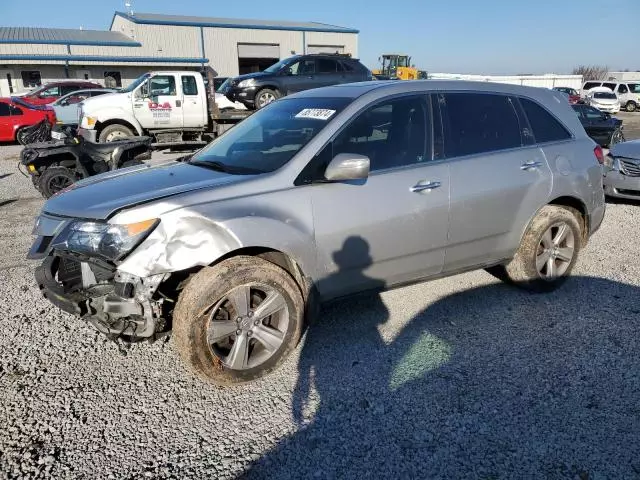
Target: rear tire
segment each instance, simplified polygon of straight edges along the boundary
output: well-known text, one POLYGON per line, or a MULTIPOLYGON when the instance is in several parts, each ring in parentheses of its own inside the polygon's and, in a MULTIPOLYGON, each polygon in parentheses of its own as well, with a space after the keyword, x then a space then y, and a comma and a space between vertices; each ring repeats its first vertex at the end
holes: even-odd
POLYGON ((38 184, 38 190, 40 191, 44 198, 49 198, 61 190, 71 185, 77 181, 75 173, 70 169, 63 167, 50 167, 44 171, 40 177, 38 184))
POLYGON ((577 259, 581 247, 582 237, 582 230, 577 217, 578 211, 564 207, 552 205, 542 207, 529 226, 513 259, 506 265, 493 267, 486 270, 501 280, 533 292, 550 292, 561 286, 567 279, 577 259))
POLYGON ((634 112, 637 110, 637 106, 635 102, 631 101, 629 101, 625 106, 626 111, 629 112, 634 112))
POLYGON ((181 359, 194 374, 205 381, 220 385, 244 383, 264 376, 279 367, 297 345, 301 335, 305 311, 302 293, 294 279, 282 268, 261 258, 246 256, 239 256, 225 260, 213 267, 205 267, 191 278, 179 297, 173 317, 173 334, 177 351, 181 359))
POLYGON ((101 143, 107 143, 115 141, 134 136, 134 133, 127 127, 123 125, 119 124, 114 124, 106 127, 102 130, 99 136, 98 141, 101 143))
POLYGON ((25 146, 27 145, 25 138, 27 134, 26 128, 22 127, 16 131, 16 135, 15 137, 17 142, 22 145, 25 146))

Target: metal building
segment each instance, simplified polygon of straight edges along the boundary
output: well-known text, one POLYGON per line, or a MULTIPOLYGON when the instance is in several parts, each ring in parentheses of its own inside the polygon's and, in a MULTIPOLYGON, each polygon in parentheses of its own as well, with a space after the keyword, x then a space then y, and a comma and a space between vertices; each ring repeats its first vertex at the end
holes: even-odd
POLYGON ((110 86, 125 86, 147 70, 170 69, 200 69, 210 66, 221 78, 261 70, 274 63, 293 54, 331 52, 347 53, 357 57, 358 31, 354 29, 313 22, 268 21, 136 13, 115 12, 109 31, 19 27, 0 27, 0 97, 24 91, 48 82, 72 78, 92 80, 110 86))

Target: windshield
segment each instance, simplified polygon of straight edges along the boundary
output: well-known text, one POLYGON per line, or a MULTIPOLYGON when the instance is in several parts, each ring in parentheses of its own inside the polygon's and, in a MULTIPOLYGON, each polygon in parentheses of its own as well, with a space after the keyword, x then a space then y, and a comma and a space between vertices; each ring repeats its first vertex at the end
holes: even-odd
POLYGON ((271 73, 276 73, 291 62, 291 58, 288 58, 281 60, 278 62, 265 69, 264 72, 271 73))
POLYGON ((597 92, 593 94, 594 98, 603 99, 617 99, 616 95, 613 93, 601 92, 597 92))
POLYGON ((150 75, 151 74, 147 73, 139 77, 132 83, 126 88, 122 90, 123 93, 127 93, 131 92, 136 89, 139 85, 148 79, 150 75))
POLYGON ((191 163, 207 164, 229 173, 248 174, 256 174, 274 171, 289 162, 294 155, 322 130, 334 116, 351 102, 351 98, 282 98, 253 114, 228 131, 191 158, 191 163))

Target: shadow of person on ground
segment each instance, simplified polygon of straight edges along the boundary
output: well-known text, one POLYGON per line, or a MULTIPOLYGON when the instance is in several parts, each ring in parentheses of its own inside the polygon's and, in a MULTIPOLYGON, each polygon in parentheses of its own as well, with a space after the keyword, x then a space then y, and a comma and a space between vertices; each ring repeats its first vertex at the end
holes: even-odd
MULTIPOLYGON (((309 425, 302 427, 249 467, 243 478, 636 478, 640 469, 640 408, 637 401, 640 395, 640 288, 602 278, 572 277, 556 292, 536 296, 496 282, 440 299, 408 321, 398 336, 385 345, 376 329, 389 318, 380 296, 364 296, 330 305, 307 335, 300 358, 300 380, 294 395, 294 418, 302 418, 297 405, 309 400, 310 384, 315 384, 319 404, 309 425)), ((406 289, 408 297, 418 289, 406 289)))

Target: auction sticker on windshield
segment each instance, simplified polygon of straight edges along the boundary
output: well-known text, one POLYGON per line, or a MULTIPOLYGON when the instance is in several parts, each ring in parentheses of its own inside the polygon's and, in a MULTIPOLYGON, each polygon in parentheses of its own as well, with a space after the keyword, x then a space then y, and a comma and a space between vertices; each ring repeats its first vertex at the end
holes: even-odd
POLYGON ((326 109, 307 108, 303 110, 294 116, 297 118, 309 118, 323 120, 328 120, 334 113, 335 115, 336 110, 326 109))

